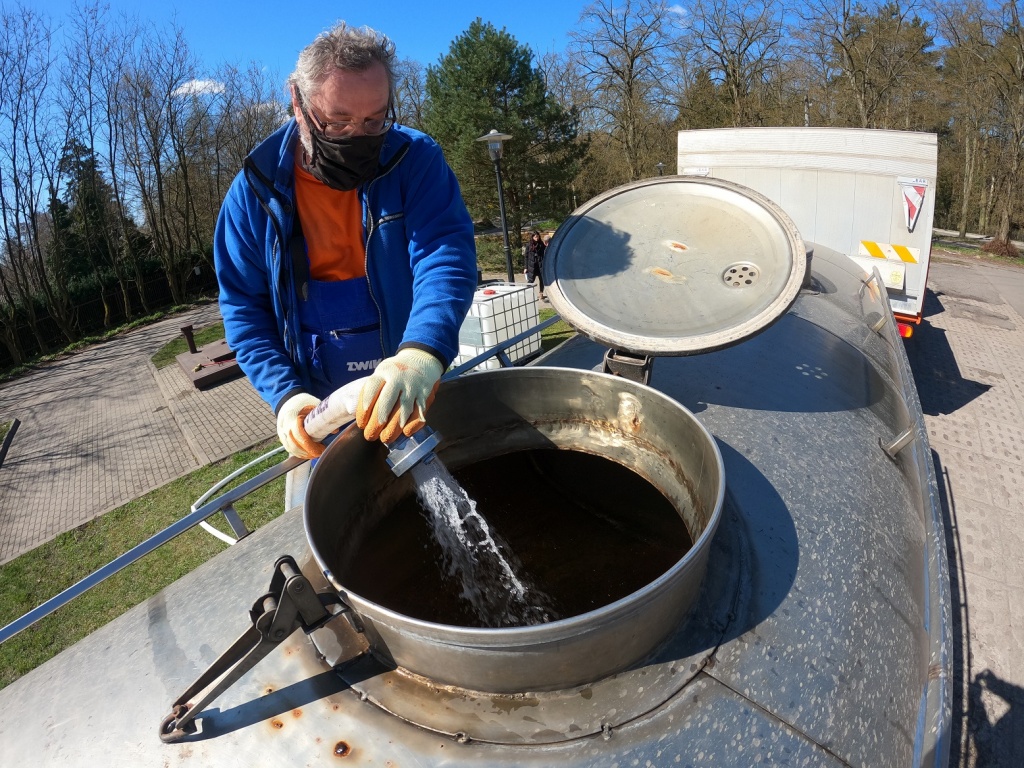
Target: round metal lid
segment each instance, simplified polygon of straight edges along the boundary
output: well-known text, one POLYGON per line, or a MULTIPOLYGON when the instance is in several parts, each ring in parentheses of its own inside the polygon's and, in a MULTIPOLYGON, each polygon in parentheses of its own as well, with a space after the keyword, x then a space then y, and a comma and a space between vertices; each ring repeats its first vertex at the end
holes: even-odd
POLYGON ((575 210, 555 234, 544 257, 543 275, 551 305, 578 331, 606 346, 640 355, 688 355, 730 346, 766 328, 788 310, 800 291, 806 264, 805 247, 793 222, 778 205, 753 190, 725 180, 700 177, 668 177, 633 183, 607 191, 575 210))

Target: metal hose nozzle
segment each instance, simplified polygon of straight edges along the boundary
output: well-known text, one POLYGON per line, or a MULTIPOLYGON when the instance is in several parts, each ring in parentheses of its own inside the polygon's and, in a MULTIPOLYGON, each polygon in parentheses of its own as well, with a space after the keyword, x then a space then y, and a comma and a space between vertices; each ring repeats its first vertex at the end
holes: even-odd
POLYGON ((398 439, 387 445, 389 451, 386 459, 388 464, 396 476, 400 476, 413 466, 422 461, 432 461, 435 457, 433 452, 441 439, 441 435, 428 426, 424 426, 411 436, 401 435, 398 439))

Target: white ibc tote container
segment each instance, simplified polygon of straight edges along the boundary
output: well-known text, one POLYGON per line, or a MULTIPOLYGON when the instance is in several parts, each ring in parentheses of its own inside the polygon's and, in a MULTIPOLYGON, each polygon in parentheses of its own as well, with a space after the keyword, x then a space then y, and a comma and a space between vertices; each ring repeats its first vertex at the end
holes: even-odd
MULTIPOLYGON (((459 353, 452 365, 459 365, 537 325, 539 321, 539 313, 536 295, 532 287, 508 283, 495 283, 479 287, 474 294, 472 306, 460 330, 459 339, 459 353)), ((506 350, 509 359, 514 363, 541 351, 541 335, 538 331, 506 350)), ((475 367, 475 371, 502 367, 499 360, 493 357, 475 367)))

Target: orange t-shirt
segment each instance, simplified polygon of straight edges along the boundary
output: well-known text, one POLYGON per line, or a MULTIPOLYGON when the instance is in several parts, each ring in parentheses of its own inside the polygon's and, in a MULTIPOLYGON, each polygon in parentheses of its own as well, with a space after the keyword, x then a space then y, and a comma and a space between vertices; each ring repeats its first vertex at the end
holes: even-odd
POLYGON ((310 277, 323 281, 336 281, 365 276, 365 246, 363 238, 361 201, 357 190, 341 191, 329 187, 318 180, 302 167, 300 153, 296 153, 295 166, 295 186, 297 211, 305 238, 310 266, 310 277))

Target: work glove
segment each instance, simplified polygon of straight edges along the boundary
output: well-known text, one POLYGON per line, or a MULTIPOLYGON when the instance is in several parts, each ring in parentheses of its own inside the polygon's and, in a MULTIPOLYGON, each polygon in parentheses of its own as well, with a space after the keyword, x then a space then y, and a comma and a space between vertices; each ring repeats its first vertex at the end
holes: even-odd
POLYGON ((290 455, 300 458, 307 459, 317 458, 324 452, 325 446, 312 438, 306 433, 303 423, 305 416, 317 407, 320 402, 318 398, 306 393, 300 393, 289 397, 281 407, 277 417, 277 432, 280 441, 290 455))
POLYGON ((442 363, 430 353, 414 348, 407 348, 382 361, 367 379, 360 392, 356 415, 356 425, 364 431, 364 437, 370 441, 379 439, 385 443, 392 443, 401 433, 409 437, 425 425, 425 414, 433 400, 443 369, 442 363))

